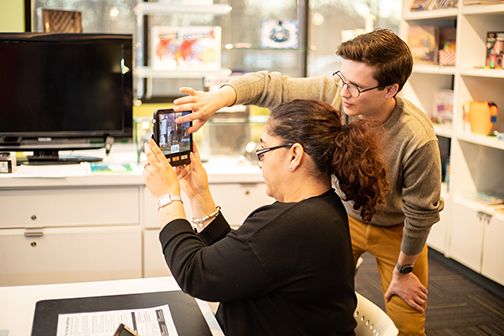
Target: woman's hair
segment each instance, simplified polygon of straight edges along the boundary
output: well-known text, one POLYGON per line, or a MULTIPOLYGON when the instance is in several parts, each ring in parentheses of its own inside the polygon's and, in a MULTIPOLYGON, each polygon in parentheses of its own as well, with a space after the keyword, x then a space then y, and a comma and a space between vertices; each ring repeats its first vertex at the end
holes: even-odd
POLYGON ((376 29, 375 31, 360 35, 351 40, 346 41, 340 44, 336 54, 346 59, 358 62, 362 62, 376 67, 374 78, 378 81, 380 88, 397 83, 399 86, 398 92, 400 91, 411 74, 413 63, 411 52, 407 44, 391 30, 383 29, 376 29))
POLYGON ((338 181, 340 190, 344 193, 344 201, 352 200, 354 204, 353 208, 360 211, 361 217, 368 222, 376 212, 375 208, 378 203, 382 202, 388 187, 384 163, 379 154, 375 139, 362 120, 356 120, 347 125, 342 125, 340 112, 328 104, 311 100, 295 100, 288 103, 282 104, 272 111, 267 130, 270 135, 280 137, 287 143, 299 143, 314 162, 318 171, 316 176, 328 176, 335 175, 338 181))

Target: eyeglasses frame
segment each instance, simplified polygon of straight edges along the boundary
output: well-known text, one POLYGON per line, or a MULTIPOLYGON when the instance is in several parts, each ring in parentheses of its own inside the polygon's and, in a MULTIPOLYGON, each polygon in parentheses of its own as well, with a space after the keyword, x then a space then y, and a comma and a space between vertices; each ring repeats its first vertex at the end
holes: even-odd
POLYGON ((360 94, 374 89, 381 88, 384 86, 380 85, 374 87, 363 89, 362 89, 358 86, 354 84, 346 82, 342 76, 340 69, 332 74, 333 78, 336 74, 343 84, 341 87, 342 88, 346 85, 350 93, 350 87, 354 87, 356 88, 358 93, 356 96, 352 95, 352 97, 356 98, 360 96, 360 94))
POLYGON ((287 144, 283 144, 275 146, 257 149, 256 152, 257 157, 259 162, 262 162, 264 159, 264 154, 270 151, 271 151, 282 148, 289 148, 293 146, 295 144, 293 143, 285 143, 287 144))

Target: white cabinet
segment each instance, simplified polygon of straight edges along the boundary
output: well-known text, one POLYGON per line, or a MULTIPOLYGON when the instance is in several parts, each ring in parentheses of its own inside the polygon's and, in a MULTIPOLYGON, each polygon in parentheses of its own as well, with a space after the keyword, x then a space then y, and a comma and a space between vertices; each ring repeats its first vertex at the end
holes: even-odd
POLYGON ((10 285, 101 280, 140 277, 142 273, 141 244, 141 228, 139 224, 139 205, 138 186, 109 186, 107 187, 77 187, 25 188, 1 190, 0 195, 0 264, 1 274, 0 285, 10 285))
POLYGON ((501 240, 504 236, 504 215, 496 214, 490 214, 484 213, 482 219, 484 223, 483 253, 482 266, 482 274, 495 281, 503 285, 504 285, 504 245, 501 240))
MULTIPOLYGON (((156 200, 145 187, 140 166, 131 173, 117 174, 86 173, 50 178, 52 171, 61 173, 61 167, 44 167, 39 177, 31 171, 29 176, 10 174, 0 174, 0 286, 102 280, 170 275, 164 259, 158 237, 162 225, 159 221, 156 200)), ((274 201, 265 194, 265 188, 260 169, 255 165, 227 160, 212 159, 206 166, 210 182, 210 188, 217 205, 221 206, 228 221, 234 226, 240 225, 252 210, 274 201)), ((192 218, 186 197, 182 195, 187 216, 192 218)))
POLYGON ((494 210, 482 206, 476 202, 467 200, 462 198, 457 198, 454 203, 454 219, 453 228, 451 232, 452 241, 450 254, 452 258, 487 277, 499 283, 504 285, 504 244, 502 244, 502 237, 504 237, 504 214, 494 210))
POLYGON ((504 285, 503 264, 498 262, 502 253, 502 245, 495 243, 499 233, 503 237, 501 227, 503 215, 485 202, 483 195, 504 195, 504 142, 493 136, 473 134, 463 107, 470 101, 494 101, 500 109, 495 126, 499 132, 504 132, 504 70, 484 69, 486 57, 486 33, 492 31, 504 31, 504 4, 488 5, 469 5, 461 0, 455 8, 426 11, 409 11, 413 0, 403 0, 403 19, 401 23, 401 36, 407 41, 408 28, 413 25, 432 25, 440 27, 456 27, 456 66, 444 66, 415 64, 412 75, 403 90, 403 96, 411 100, 428 113, 433 110, 433 100, 439 90, 451 88, 454 92, 454 105, 453 123, 435 127, 437 134, 451 139, 449 194, 445 199, 450 214, 441 213, 445 234, 445 247, 442 246, 441 227, 434 226, 428 241, 429 245, 476 271, 504 285), (450 224, 444 224, 446 218, 450 224))

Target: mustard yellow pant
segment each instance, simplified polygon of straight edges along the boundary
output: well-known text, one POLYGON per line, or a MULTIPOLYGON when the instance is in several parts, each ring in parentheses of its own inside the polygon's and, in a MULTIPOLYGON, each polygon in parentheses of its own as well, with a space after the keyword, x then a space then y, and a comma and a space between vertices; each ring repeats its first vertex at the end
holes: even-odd
MULTIPOLYGON (((352 242, 353 255, 355 262, 365 251, 375 256, 380 277, 383 294, 386 292, 391 281, 393 270, 396 264, 400 249, 403 232, 403 225, 399 225, 392 227, 380 227, 366 224, 356 219, 349 217, 350 230, 352 242)), ((385 302, 387 313, 393 321, 399 330, 399 335, 425 335, 425 313, 421 313, 413 309, 398 296, 394 295, 389 302, 385 302)), ((425 287, 427 287, 428 277, 428 251, 426 245, 415 262, 414 273, 425 287)))

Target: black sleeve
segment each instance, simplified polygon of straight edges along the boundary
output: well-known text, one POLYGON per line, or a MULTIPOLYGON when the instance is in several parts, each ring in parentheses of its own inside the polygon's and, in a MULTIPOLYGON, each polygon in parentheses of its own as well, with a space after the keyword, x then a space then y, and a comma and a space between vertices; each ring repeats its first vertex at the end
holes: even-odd
POLYGON ((223 302, 258 295, 258 290, 266 290, 269 280, 264 269, 249 242, 234 231, 229 231, 229 227, 223 218, 217 218, 203 231, 208 231, 197 236, 188 221, 180 219, 175 220, 167 224, 160 233, 160 240, 165 258, 172 274, 183 291, 195 297, 205 300, 223 302), (225 231, 230 233, 225 235, 225 231))

